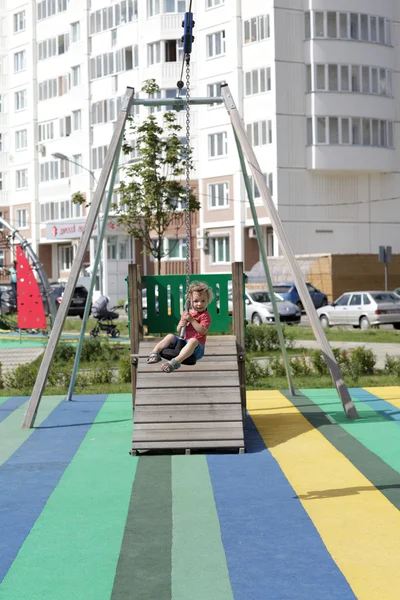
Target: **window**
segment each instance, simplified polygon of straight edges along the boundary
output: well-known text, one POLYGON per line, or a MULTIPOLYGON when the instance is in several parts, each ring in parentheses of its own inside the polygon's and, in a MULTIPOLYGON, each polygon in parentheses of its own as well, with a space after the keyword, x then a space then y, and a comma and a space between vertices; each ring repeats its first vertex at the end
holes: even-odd
POLYGON ((259 15, 261 16, 254 17, 244 22, 244 43, 246 44, 258 42, 270 38, 270 19, 269 15, 259 15))
POLYGON ((75 110, 77 111, 72 111, 72 129, 73 131, 77 131, 81 130, 81 110, 75 110))
POLYGON ((183 260, 186 258, 186 239, 181 239, 174 237, 176 238, 167 238, 167 248, 165 248, 165 254, 168 259, 183 260))
POLYGON ((382 17, 370 16, 366 14, 352 13, 332 11, 312 11, 313 32, 311 30, 311 19, 310 12, 305 12, 305 35, 306 39, 315 38, 345 39, 391 45, 391 21, 382 17))
POLYGON ((360 67, 358 66, 352 66, 351 73, 351 78, 352 84, 351 91, 354 92, 360 92, 360 67))
POLYGON ((3 134, 0 134, 0 152, 4 151, 3 150, 3 134))
POLYGON ((64 271, 70 271, 72 267, 74 255, 74 250, 73 246, 61 246, 60 249, 60 254, 61 270, 64 271))
POLYGON ((307 91, 326 91, 324 90, 346 92, 379 94, 391 97, 393 93, 392 85, 392 71, 363 65, 328 65, 318 64, 314 66, 315 69, 314 82, 312 78, 312 66, 307 64, 307 91))
POLYGON ((107 146, 100 146, 102 147, 92 148, 92 167, 95 171, 95 169, 100 169, 103 165, 104 160, 107 152, 107 146))
POLYGON ((181 62, 183 58, 183 42, 180 40, 168 40, 164 42, 165 46, 165 62, 181 62))
POLYGON ((346 91, 346 92, 350 91, 349 74, 350 74, 349 67, 346 65, 342 65, 340 68, 340 90, 342 91, 346 91))
POLYGON ((328 38, 337 38, 337 13, 335 12, 328 12, 327 15, 327 34, 328 38))
MULTIPOLYGON (((4 173, 0 172, 0 191, 3 190, 3 174, 4 173)), ((3 213, 1 212, 0 211, 0 216, 3 217, 3 213)), ((2 230, 2 225, 0 225, 0 230, 2 230)))
POLYGON ((230 263, 230 250, 229 237, 228 236, 224 237, 220 237, 210 238, 211 246, 211 264, 230 263))
MULTIPOLYGON (((3 269, 5 265, 5 261, 4 250, 0 250, 0 268, 2 268, 3 269)), ((0 229, 0 231, 3 230, 3 226, 1 224, 0 229)), ((4 216, 2 214, 2 212, 0 216, 4 216)))
POLYGON ((47 122, 41 123, 38 124, 38 138, 39 142, 50 140, 54 139, 55 135, 55 120, 47 122))
POLYGON ((14 53, 14 71, 15 73, 20 72, 26 69, 26 54, 25 50, 14 53))
POLYGON ((213 8, 223 5, 225 2, 225 0, 206 0, 206 9, 213 8))
POLYGON ((366 305, 370 305, 371 303, 370 299, 369 298, 366 294, 363 294, 363 304, 366 305))
POLYGON ((225 54, 225 31, 220 31, 206 36, 207 58, 211 58, 219 56, 225 54))
POLYGON ((39 98, 38 96, 39 101, 42 101, 56 97, 63 94, 59 93, 64 90, 58 84, 57 78, 52 78, 54 79, 47 80, 43 82, 39 83, 39 98))
POLYGON ((151 17, 160 14, 161 10, 160 9, 160 5, 162 0, 147 0, 147 11, 148 17, 151 17))
POLYGON ((329 86, 328 84, 329 91, 338 91, 339 87, 338 74, 338 66, 336 65, 328 65, 328 80, 329 86))
POLYGON ((117 98, 112 98, 108 100, 104 100, 91 105, 91 124, 94 125, 109 122, 115 121, 117 112, 119 110, 121 102, 121 97, 117 98))
POLYGON ((367 118, 351 117, 317 117, 317 118, 307 118, 307 144, 327 144, 334 145, 338 144, 345 145, 357 145, 394 148, 393 126, 393 122, 367 118))
POLYGON ((161 62, 161 42, 155 42, 151 44, 148 44, 148 65, 156 64, 161 62))
POLYGON ((23 209, 19 210, 16 210, 16 215, 17 227, 20 228, 27 228, 28 226, 28 209, 23 209))
POLYGON ((74 43, 80 41, 80 22, 78 21, 71 24, 71 42, 74 43))
POLYGON ((130 241, 128 237, 119 237, 118 240, 118 260, 129 260, 130 258, 130 245, 129 241, 130 241))
POLYGON ((118 240, 117 236, 109 236, 107 239, 107 259, 110 260, 117 260, 117 245, 118 247, 117 240, 118 240))
POLYGON ((209 208, 212 209, 224 208, 229 206, 229 186, 227 182, 219 183, 209 184, 208 186, 209 208))
MULTIPOLYGON (((253 199, 256 201, 260 199, 261 195, 257 185, 255 181, 251 175, 249 178, 250 182, 253 199)), ((271 173, 263 173, 263 177, 267 186, 268 186, 271 195, 272 197, 274 192, 273 187, 273 174, 271 173)))
MULTIPOLYGON (((109 7, 98 10, 90 14, 90 35, 113 28, 131 21, 134 19, 136 20, 138 15, 138 0, 122 0, 109 7)), ((159 0, 152 0, 154 6, 154 2, 159 4, 159 0)))
POLYGON ((22 110, 26 108, 26 90, 21 90, 16 92, 15 93, 14 97, 15 101, 15 111, 17 111, 22 110))
POLYGON ((28 171, 27 169, 23 169, 21 170, 17 170, 16 173, 16 189, 23 189, 28 187, 28 171))
POLYGON ((75 164, 73 164, 73 175, 78 175, 82 173, 82 170, 80 165, 82 164, 82 155, 80 154, 78 155, 73 155, 72 158, 75 164))
POLYGON ((253 147, 261 146, 272 143, 272 120, 266 121, 260 121, 249 124, 246 126, 246 130, 249 140, 253 147))
POLYGON ((66 11, 67 9, 68 0, 43 0, 37 4, 37 17, 38 21, 39 21, 52 16, 58 13, 66 11))
POLYGON ((216 133, 208 135, 208 146, 209 158, 214 158, 228 155, 227 154, 227 132, 219 132, 221 133, 216 133))
POLYGON ((335 303, 336 306, 347 306, 349 302, 350 296, 350 294, 345 294, 341 296, 335 303))
POLYGON ((319 90, 324 90, 326 89, 325 72, 325 65, 316 65, 316 89, 319 90))
POLYGON ((27 147, 27 131, 28 130, 24 129, 23 130, 19 130, 15 132, 15 146, 16 150, 26 149, 27 147))
POLYGON ((13 32, 16 33, 20 32, 25 30, 25 11, 21 11, 19 12, 14 14, 13 17, 13 32))
POLYGON ((247 96, 265 92, 271 90, 271 68, 269 67, 253 70, 245 73, 245 95, 247 96))
POLYGON ((128 47, 98 56, 90 59, 90 75, 91 79, 94 79, 115 74, 129 70, 137 66, 136 62, 138 61, 138 51, 137 46, 128 46, 128 47))
MULTIPOLYGON (((221 97, 221 86, 226 82, 218 82, 216 83, 208 84, 207 87, 207 96, 212 98, 217 97, 221 97)), ((222 104, 219 104, 215 103, 211 105, 209 107, 215 107, 222 106, 222 104)))
POLYGON ((81 81, 80 82, 81 76, 81 68, 79 64, 78 66, 76 66, 72 67, 72 87, 76 87, 76 86, 80 85, 81 81))

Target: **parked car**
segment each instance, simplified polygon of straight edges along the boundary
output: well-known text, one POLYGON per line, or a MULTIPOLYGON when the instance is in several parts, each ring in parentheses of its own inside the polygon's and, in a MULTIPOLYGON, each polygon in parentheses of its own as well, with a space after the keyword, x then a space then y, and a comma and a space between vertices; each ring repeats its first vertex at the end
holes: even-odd
MULTIPOLYGON (((285 299, 297 305, 297 306, 301 311, 304 309, 297 290, 296 286, 294 282, 284 282, 282 283, 274 284, 273 287, 274 291, 279 294, 285 299)), ((328 304, 328 298, 324 293, 317 289, 309 283, 306 283, 306 285, 313 301, 315 308, 319 308, 328 304)))
MULTIPOLYGON (((79 316, 82 320, 88 296, 88 290, 82 285, 75 286, 75 288, 67 316, 79 316)), ((62 300, 66 285, 65 283, 53 282, 50 284, 56 304, 56 308, 58 308, 62 300)), ((48 303, 46 298, 44 295, 44 305, 46 313, 48 313, 48 303)))
POLYGON ((394 292, 395 293, 400 296, 400 287, 399 287, 395 289, 394 292))
POLYGON ((400 329, 400 297, 393 292, 378 291, 346 292, 334 302, 329 305, 317 310, 322 326, 325 328, 335 325, 347 325, 356 328, 367 329, 372 326, 392 324, 395 329, 400 329))
POLYGON ((16 299, 12 291, 11 284, 2 284, 0 287, 0 314, 5 314, 16 311, 16 299))
MULTIPOLYGON (((264 323, 274 324, 275 320, 271 299, 269 293, 264 290, 251 290, 245 289, 245 317, 248 322, 257 325, 264 323)), ((301 312, 297 306, 290 302, 284 300, 279 294, 275 294, 275 297, 281 322, 287 324, 299 324, 301 319, 301 312)), ((232 291, 228 289, 228 310, 231 314, 233 308, 232 291)))

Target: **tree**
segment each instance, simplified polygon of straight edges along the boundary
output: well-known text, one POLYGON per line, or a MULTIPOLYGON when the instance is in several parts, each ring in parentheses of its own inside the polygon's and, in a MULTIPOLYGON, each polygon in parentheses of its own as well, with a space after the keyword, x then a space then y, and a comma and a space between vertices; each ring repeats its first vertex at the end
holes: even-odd
MULTIPOLYGON (((119 205, 113 205, 113 209, 118 215, 118 223, 133 237, 142 242, 144 252, 154 257, 158 263, 158 275, 161 270, 161 259, 168 253, 164 252, 163 241, 166 231, 172 226, 175 230, 176 237, 185 217, 185 211, 179 210, 180 206, 186 209, 187 201, 186 184, 181 183, 186 171, 187 160, 192 170, 192 149, 187 155, 186 146, 178 136, 182 128, 177 122, 175 111, 168 111, 163 114, 163 127, 159 125, 157 118, 152 113, 138 126, 130 116, 128 129, 125 135, 122 150, 125 155, 132 155, 132 140, 139 159, 125 168, 124 179, 115 191, 121 195, 119 205)), ((142 91, 152 96, 161 90, 154 80, 148 80, 143 84, 142 91)), ((194 194, 190 191, 189 212, 193 212, 199 209, 200 205, 194 194)))

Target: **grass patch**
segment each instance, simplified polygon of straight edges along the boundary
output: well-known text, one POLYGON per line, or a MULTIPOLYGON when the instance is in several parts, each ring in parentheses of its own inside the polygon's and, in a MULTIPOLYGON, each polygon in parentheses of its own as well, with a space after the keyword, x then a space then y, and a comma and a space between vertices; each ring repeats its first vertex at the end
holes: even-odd
MULTIPOLYGON (((328 340, 333 341, 343 341, 356 342, 360 344, 371 342, 372 343, 400 343, 400 330, 384 330, 378 329, 362 330, 354 329, 334 328, 325 330, 328 340)), ((295 340, 315 340, 315 336, 311 327, 291 326, 290 329, 291 337, 295 340)))
MULTIPOLYGON (((358 388, 369 387, 399 386, 399 378, 394 375, 390 375, 383 373, 377 373, 370 376, 361 376, 355 380, 350 377, 344 377, 345 382, 348 387, 356 387, 358 388)), ((308 388, 313 389, 333 388, 332 378, 328 377, 311 375, 309 376, 300 376, 294 377, 294 385, 296 389, 308 388)), ((261 379, 255 384, 247 385, 247 391, 254 390, 283 390, 288 389, 287 377, 267 377, 261 379)))
MULTIPOLYGON (((132 389, 130 383, 113 383, 111 384, 105 384, 85 387, 84 390, 77 389, 74 391, 74 395, 99 394, 129 393, 130 393, 132 389)), ((18 389, 0 389, 0 396, 29 396, 29 392, 18 389)), ((56 395, 66 395, 66 391, 63 389, 47 386, 44 393, 45 396, 56 395)))

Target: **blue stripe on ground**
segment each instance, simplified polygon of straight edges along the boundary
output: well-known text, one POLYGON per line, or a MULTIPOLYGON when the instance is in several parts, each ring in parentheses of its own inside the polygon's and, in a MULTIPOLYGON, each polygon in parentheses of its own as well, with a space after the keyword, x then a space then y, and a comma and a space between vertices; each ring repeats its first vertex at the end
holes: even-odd
MULTIPOLYGON (((43 509, 47 501, 82 442, 108 395, 87 395, 74 402, 63 402, 56 407, 45 421, 32 434, 23 444, 0 468, 0 582, 2 581, 35 522, 43 509)), ((38 549, 38 559, 40 562, 40 549, 38 549)), ((72 496, 71 503, 75 502, 72 496)))
POLYGON ((356 399, 369 405, 372 409, 381 414, 385 417, 395 422, 400 426, 400 410, 389 402, 384 400, 362 388, 350 388, 349 390, 352 397, 356 399))
POLYGON ((267 449, 251 418, 247 416, 246 454, 239 457, 231 455, 208 455, 207 459, 220 523, 222 539, 225 550, 231 584, 235 600, 261 599, 274 600, 354 600, 355 596, 345 578, 331 557, 312 522, 278 464, 267 449))
POLYGON ((10 398, 6 401, 0 405, 0 422, 6 419, 13 411, 17 409, 21 406, 28 401, 29 397, 25 396, 16 396, 10 398))

